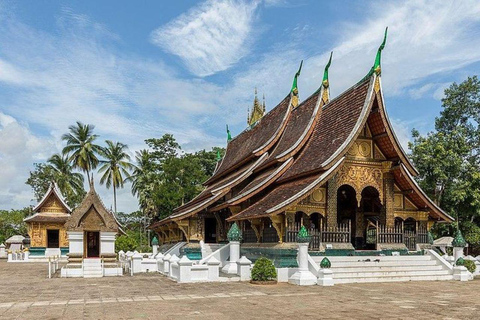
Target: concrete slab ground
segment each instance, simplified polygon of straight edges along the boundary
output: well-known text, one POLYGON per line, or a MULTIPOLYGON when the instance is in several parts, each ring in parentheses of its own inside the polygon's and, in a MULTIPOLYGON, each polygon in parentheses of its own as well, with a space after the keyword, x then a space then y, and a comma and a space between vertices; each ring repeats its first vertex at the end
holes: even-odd
POLYGON ((480 280, 465 282, 444 281, 440 282, 379 283, 337 285, 333 287, 302 287, 286 284, 258 286, 247 283, 234 283, 177 284, 157 274, 105 278, 77 279, 47 278, 47 264, 9 264, 0 259, 0 319, 223 319, 316 319, 325 318, 374 319, 476 319, 480 313, 480 301, 477 296, 480 291, 480 280))

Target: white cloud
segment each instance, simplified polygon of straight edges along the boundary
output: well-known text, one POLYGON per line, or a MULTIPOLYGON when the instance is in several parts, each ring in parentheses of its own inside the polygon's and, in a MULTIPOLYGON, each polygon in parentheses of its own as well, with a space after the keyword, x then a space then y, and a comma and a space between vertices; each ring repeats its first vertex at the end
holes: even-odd
POLYGON ((151 37, 151 41, 168 52, 180 57, 190 71, 197 76, 207 76, 227 69, 238 61, 248 53, 251 41, 255 11, 260 1, 226 0, 216 1, 210 0, 199 5, 165 25, 153 31, 151 37))
POLYGON ((29 186, 24 184, 29 175, 29 170, 34 162, 42 161, 56 151, 52 142, 49 138, 35 136, 25 125, 20 124, 17 120, 10 116, 0 112, 0 166, 1 170, 0 185, 0 208, 5 209, 12 207, 18 208, 27 206, 32 204, 33 195, 29 186))
MULTIPOLYGON (((340 23, 335 30, 338 43, 332 47, 334 54, 330 74, 332 89, 334 96, 352 85, 366 74, 373 63, 377 49, 381 42, 385 27, 389 26, 386 46, 382 54, 382 77, 386 95, 397 95, 404 94, 406 88, 415 89, 424 79, 436 74, 458 69, 480 60, 480 38, 477 33, 472 31, 480 26, 480 1, 429 1, 383 2, 376 1, 365 7, 366 19, 359 22, 340 23)), ((329 51, 319 55, 315 55, 306 61, 304 74, 307 78, 314 73, 319 78, 319 72, 327 62, 329 51)))

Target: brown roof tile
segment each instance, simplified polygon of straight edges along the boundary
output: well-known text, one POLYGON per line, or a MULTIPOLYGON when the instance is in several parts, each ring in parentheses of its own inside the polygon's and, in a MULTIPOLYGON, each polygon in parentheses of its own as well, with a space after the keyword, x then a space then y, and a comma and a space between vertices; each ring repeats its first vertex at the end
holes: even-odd
POLYGON ((306 143, 292 167, 278 180, 284 181, 300 175, 321 170, 323 163, 332 156, 348 138, 358 121, 366 100, 370 81, 367 80, 351 88, 333 100, 323 108, 322 114, 317 122, 308 142, 306 143))
POLYGON ((266 212, 267 210, 284 201, 295 195, 308 186, 318 178, 318 175, 313 176, 294 181, 278 186, 271 191, 262 198, 249 207, 237 214, 227 219, 230 221, 248 219, 261 217, 267 215, 266 212))
POLYGON ((277 161, 276 156, 285 156, 286 151, 294 151, 290 150, 301 138, 305 141, 308 137, 306 133, 312 124, 310 119, 314 118, 319 108, 316 108, 319 97, 319 93, 318 91, 313 94, 296 108, 292 110, 290 117, 283 133, 278 143, 264 166, 266 166, 277 161))
POLYGON ((221 177, 240 165, 248 159, 253 157, 256 150, 266 145, 272 137, 278 138, 278 137, 282 132, 282 127, 288 119, 288 117, 290 110, 290 95, 289 95, 273 109, 264 116, 253 128, 246 130, 229 142, 226 151, 226 153, 220 165, 214 174, 206 183, 207 184, 221 177))

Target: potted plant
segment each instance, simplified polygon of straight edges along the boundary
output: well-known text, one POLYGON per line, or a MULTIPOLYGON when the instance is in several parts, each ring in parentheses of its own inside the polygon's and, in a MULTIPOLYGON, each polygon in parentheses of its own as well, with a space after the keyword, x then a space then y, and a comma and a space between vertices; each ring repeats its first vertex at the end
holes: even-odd
POLYGON ((274 265, 272 261, 266 258, 261 257, 257 260, 254 265, 251 272, 251 284, 277 284, 277 273, 274 265))

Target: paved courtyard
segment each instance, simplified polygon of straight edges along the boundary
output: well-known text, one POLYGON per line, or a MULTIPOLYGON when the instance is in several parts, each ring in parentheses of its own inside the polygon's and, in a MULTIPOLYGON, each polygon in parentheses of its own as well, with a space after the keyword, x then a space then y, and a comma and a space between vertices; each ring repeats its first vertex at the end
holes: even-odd
POLYGON ((258 286, 247 283, 225 283, 177 284, 157 274, 94 279, 75 279, 47 278, 47 268, 45 264, 7 264, 5 260, 0 260, 0 319, 191 319, 259 319, 326 318, 375 319, 397 318, 406 319, 416 318, 441 319, 474 319, 480 316, 480 301, 478 297, 480 290, 480 280, 463 283, 450 281, 446 282, 423 282, 372 284, 357 284, 339 285, 332 287, 301 287, 285 284, 270 286, 258 286))

